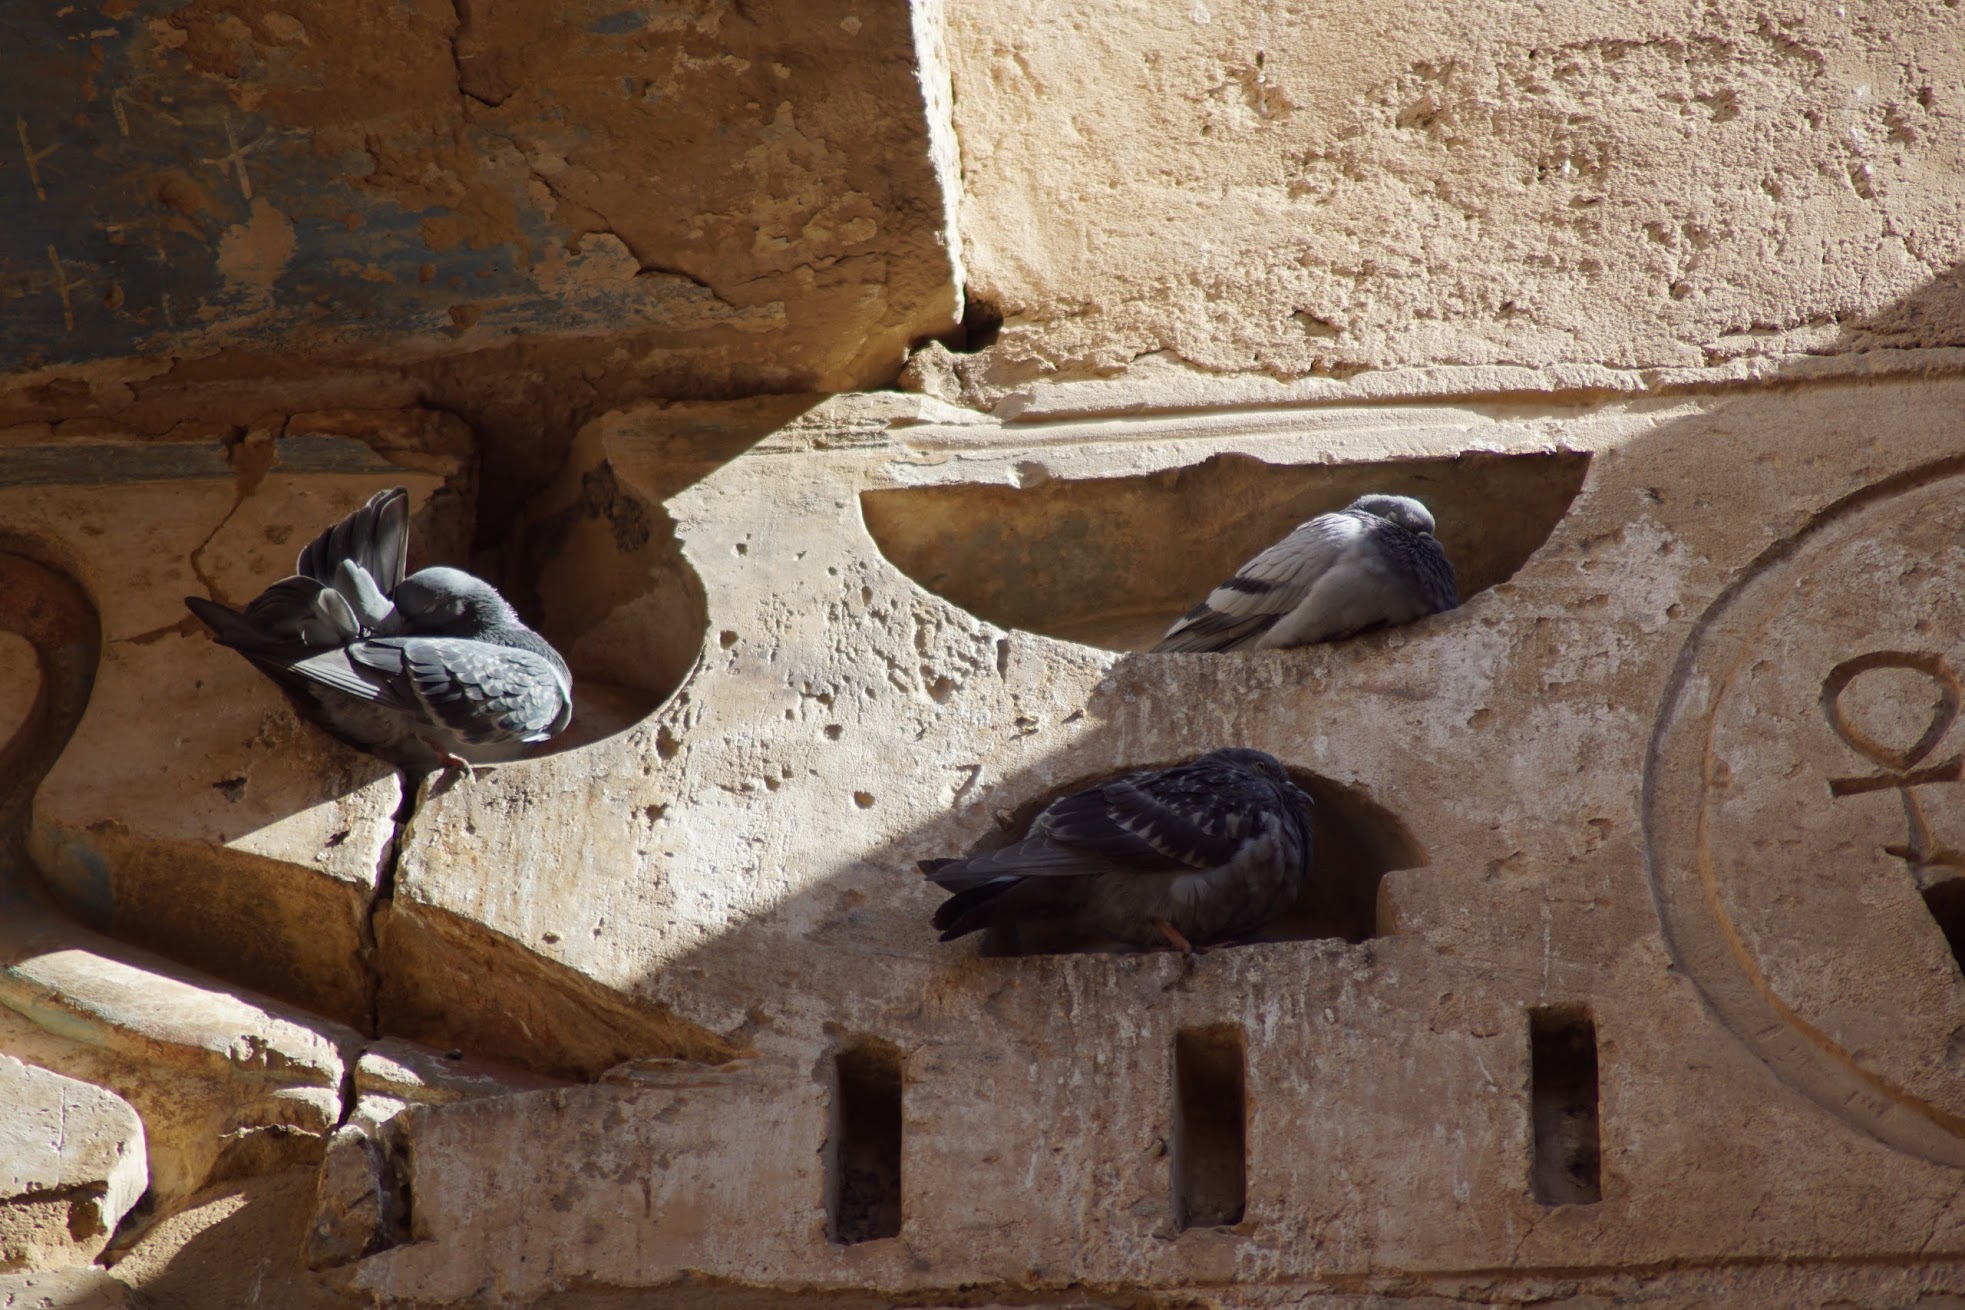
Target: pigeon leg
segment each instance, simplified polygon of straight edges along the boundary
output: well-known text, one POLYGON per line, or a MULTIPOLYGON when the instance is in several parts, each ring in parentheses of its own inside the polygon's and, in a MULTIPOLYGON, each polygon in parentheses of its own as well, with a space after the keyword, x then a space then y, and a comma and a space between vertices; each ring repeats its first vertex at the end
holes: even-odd
POLYGON ((1182 966, 1174 978, 1163 987, 1163 991, 1172 990, 1183 985, 1195 969, 1198 953, 1188 938, 1169 922, 1164 920, 1156 920, 1155 925, 1181 955, 1182 966))
POLYGON ((461 773, 464 778, 469 780, 474 778, 473 766, 467 760, 448 751, 438 748, 440 762, 444 769, 461 773))
POLYGON ((1192 943, 1170 922, 1156 919, 1155 924, 1171 944, 1176 949, 1191 963, 1196 951, 1192 943))

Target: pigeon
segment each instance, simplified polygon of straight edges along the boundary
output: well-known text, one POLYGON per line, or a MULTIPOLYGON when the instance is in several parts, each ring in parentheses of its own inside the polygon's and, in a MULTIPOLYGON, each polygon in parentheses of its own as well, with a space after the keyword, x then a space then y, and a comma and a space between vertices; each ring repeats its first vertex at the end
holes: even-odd
POLYGON ((1374 494, 1360 497, 1343 510, 1314 517, 1253 558, 1170 628, 1152 652, 1206 652, 1287 647, 1334 640, 1455 608, 1460 602, 1453 567, 1434 535, 1434 518, 1421 502, 1405 496, 1374 494))
POLYGON ((184 601, 222 644, 237 650, 278 684, 301 714, 344 740, 404 769, 423 773, 439 767, 471 774, 472 764, 508 760, 563 730, 572 719, 571 675, 564 661, 545 639, 531 630, 490 584, 459 569, 433 566, 406 577, 408 492, 400 487, 382 493, 316 538, 298 556, 295 575, 275 583, 240 612, 199 596, 184 601))
POLYGON ((1297 899, 1312 858, 1311 801, 1276 758, 1254 749, 1224 747, 1172 768, 1131 773, 1064 796, 1037 816, 1024 839, 994 851, 965 858, 921 860, 919 866, 928 879, 951 893, 932 918, 944 942, 983 930, 985 954, 1020 954, 1044 944, 1100 939, 1142 948, 1169 943, 1191 958, 1196 948, 1248 936, 1297 899))
POLYGON ((295 575, 332 586, 348 602, 367 631, 387 631, 391 606, 389 598, 404 579, 407 557, 409 500, 406 488, 397 487, 378 492, 362 507, 325 530, 297 556, 295 575))

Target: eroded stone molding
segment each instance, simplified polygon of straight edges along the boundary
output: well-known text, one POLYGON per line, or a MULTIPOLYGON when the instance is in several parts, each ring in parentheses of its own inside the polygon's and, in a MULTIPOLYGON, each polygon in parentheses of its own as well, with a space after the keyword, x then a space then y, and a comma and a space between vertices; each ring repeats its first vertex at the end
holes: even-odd
MULTIPOLYGON (((1296 414, 1160 416, 1098 424, 951 423, 935 402, 897 398, 652 407, 611 417, 586 438, 620 489, 671 516, 681 556, 701 583, 707 635, 697 667, 663 709, 628 733, 432 799, 404 861, 397 907, 469 918, 609 987, 649 997, 753 1053, 723 1068, 627 1065, 596 1087, 416 1111, 402 1120, 419 1236, 347 1267, 365 1293, 458 1302, 489 1283, 530 1296, 549 1252, 594 1286, 661 1287, 689 1270, 787 1289, 1109 1286, 1293 1286, 1394 1263, 1413 1277, 1502 1268, 1615 1268, 1686 1259, 1726 1260, 1843 1239, 1833 1215, 1887 1180, 1895 1203, 1865 1219, 1865 1251, 1953 1251, 1953 1172, 1850 1128, 1826 1132, 1814 1101, 1780 1092, 1670 963, 1644 873, 1644 734, 1682 646, 1731 577, 1855 488, 1918 466, 1951 439, 1938 418, 1879 385, 1532 414, 1482 410, 1296 414), (1227 449, 1282 465, 1555 449, 1591 454, 1575 501, 1512 579, 1421 625, 1317 650, 1187 659, 1118 654, 977 621, 894 569, 867 533, 863 496, 885 488, 1082 481, 1092 524, 1099 480, 1192 466, 1227 449), (933 944, 914 858, 963 848, 1074 780, 1188 754, 1220 735, 1267 748, 1384 806, 1430 857, 1384 875, 1369 941, 1285 941, 1218 952, 1185 977, 1172 957, 1059 956, 1000 961, 933 944), (1169 1157, 1178 1035, 1236 1030, 1245 1050, 1247 1213, 1230 1228, 1179 1227, 1169 1157), (900 1053, 900 1236, 828 1241, 832 1062, 880 1042, 900 1053), (1535 1014, 1590 1034, 1600 1157, 1587 1199, 1538 1192, 1529 1094, 1535 1014), (515 1158, 572 1208, 536 1218, 514 1251, 505 1219, 463 1210, 515 1158), (1718 434, 1763 434, 1769 458, 1718 487, 1685 457, 1718 434), (584 1159, 662 1160, 656 1174, 602 1184, 584 1159), (531 817, 553 795, 597 820, 555 827, 531 817), (742 1219, 760 1209, 807 1218, 766 1235, 742 1219), (1689 1204, 1718 1219, 1703 1238, 1669 1220, 1689 1204)), ((1840 653, 1811 676, 1797 719, 1843 754, 1835 778, 1863 765, 1821 714, 1821 685, 1840 653)), ((1903 813, 1883 787, 1834 802, 1903 813)), ((1929 923, 1930 969, 1956 974, 1929 923)), ((1915 1053, 1872 1026, 1876 1052, 1915 1053)), ((1956 568, 1936 551, 1931 587, 1956 568)))
MULTIPOLYGON (((1218 412, 1093 423, 991 423, 918 397, 797 398, 640 407, 595 423, 533 517, 540 592, 574 630, 613 625, 595 652, 654 633, 669 662, 616 729, 418 798, 376 926, 385 967, 376 1013, 437 1047, 418 1056, 341 1029, 286 1033, 278 1049, 318 1049, 282 1093, 306 1151, 325 1157, 311 1257, 327 1284, 377 1298, 465 1304, 491 1287, 520 1302, 563 1287, 647 1289, 705 1276, 783 1292, 874 1288, 933 1299, 972 1289, 1313 1287, 1392 1265, 1414 1279, 1771 1258, 1795 1244, 1860 1240, 1863 1253, 1965 1254, 1949 1216, 1956 1171, 1777 1085, 1671 963, 1646 877, 1645 734, 1687 643, 1742 569, 1803 557, 1840 500, 1883 485, 1918 528, 1834 537, 1864 551, 1848 619, 1796 627, 1822 658, 1742 671, 1756 697, 1718 732, 1812 732, 1808 795, 1876 859, 1923 942, 1894 965, 1928 988, 1957 973, 1894 845, 1921 852, 1895 784, 1832 784, 1944 764, 1931 713, 1892 710, 1876 679, 1965 666, 1932 632, 1883 633, 1863 617, 1902 564, 1918 589, 1951 585, 1950 514, 1912 500, 1949 484, 1918 472, 1956 436, 1894 383, 1532 413, 1498 405, 1345 412, 1218 412), (1074 485, 1084 551, 1125 549, 1098 534, 1099 488, 1230 458, 1344 478, 1419 464, 1448 474, 1469 451, 1486 459, 1589 458, 1573 498, 1512 576, 1425 623, 1315 650, 1175 658, 1116 652, 986 622, 926 589, 882 554, 864 509, 869 496, 924 488, 1074 485), (1426 858, 1387 861, 1367 932, 1230 948, 1186 971, 1169 955, 990 959, 934 943, 915 859, 984 841, 1020 810, 1091 776, 1180 758, 1226 738, 1273 750, 1328 790, 1392 817, 1426 858), (890 1053, 898 1081, 899 1218, 839 1225, 830 1149, 838 1059, 854 1050, 890 1053), (1599 1095, 1597 1186, 1584 1200, 1538 1188, 1531 1090, 1537 1015, 1589 1031, 1599 1095), (1182 1046, 1241 1052, 1244 1181, 1239 1218, 1175 1167, 1182 1046), (451 1087, 445 1040, 594 1085, 496 1075, 451 1087), (1764 442, 1765 459, 1718 487, 1686 456, 1721 434, 1764 442), (1892 1197, 1852 1239, 1837 1218, 1887 1181, 1892 1197), (500 1188, 516 1172, 555 1202, 540 1208, 500 1188), (1923 663, 1850 665, 1875 652, 1909 652, 1923 663), (1710 1233, 1674 1221, 1688 1204, 1715 1218, 1710 1233)), ((1943 1091, 1920 1036, 1845 1013, 1840 1041, 1935 1104, 1943 1091)), ((1835 983, 1782 917, 1780 870, 1760 908, 1775 988, 1835 983)), ((368 469, 347 504, 400 469, 368 469)), ((1470 533, 1491 499, 1462 494, 1470 533)), ((1953 397, 1957 381, 1925 380, 1918 396, 1953 397)), ((1949 817, 1933 799, 1920 812, 1935 835, 1949 817)), ((172 1178, 219 1166, 176 1158, 172 1178)))

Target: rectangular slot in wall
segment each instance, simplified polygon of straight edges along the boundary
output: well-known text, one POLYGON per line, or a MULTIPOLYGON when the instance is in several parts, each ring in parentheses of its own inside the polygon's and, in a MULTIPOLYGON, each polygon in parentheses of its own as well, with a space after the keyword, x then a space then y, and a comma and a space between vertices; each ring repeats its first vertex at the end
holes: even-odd
POLYGON ((1246 1203, 1246 1097, 1244 1040, 1240 1028, 1232 1025, 1183 1030, 1177 1034, 1174 1053, 1174 1122, 1172 1161, 1175 1221, 1179 1230, 1234 1225, 1243 1219, 1246 1203))
POLYGON ((1598 1056, 1594 1021, 1586 1010, 1575 1008, 1541 1008, 1530 1010, 1531 1107, 1532 1155, 1530 1178, 1534 1199, 1544 1205, 1590 1204, 1602 1200, 1598 1056))
POLYGON ((833 1242, 848 1244, 898 1236, 901 1228, 902 1092, 902 1058, 898 1046, 867 1038, 835 1056, 826 1184, 828 1235, 833 1242))

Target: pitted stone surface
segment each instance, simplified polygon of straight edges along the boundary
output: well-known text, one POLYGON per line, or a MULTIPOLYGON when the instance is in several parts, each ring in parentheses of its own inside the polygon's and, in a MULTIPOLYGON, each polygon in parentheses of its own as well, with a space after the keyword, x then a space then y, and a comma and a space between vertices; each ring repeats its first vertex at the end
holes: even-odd
MULTIPOLYGON (((989 1282, 1213 1287, 1391 1267, 1419 1271, 1723 1261, 1791 1250, 1962 1250, 1950 1167, 1900 1150, 1852 1110, 1830 1131, 1811 1096, 1782 1087, 1669 965, 1644 868, 1643 774, 1650 723, 1696 620, 1731 581, 1838 501, 1957 449, 1944 420, 1901 404, 1909 386, 1525 418, 1503 409, 1339 419, 1271 414, 1246 434, 1147 417, 1095 426, 896 423, 888 400, 816 404, 757 441, 757 406, 673 406, 610 417, 586 446, 623 491, 664 507, 704 592, 712 643, 679 696, 636 730, 426 798, 401 862, 395 916, 454 916, 754 1049, 752 1061, 660 1083, 688 1094, 659 1113, 642 1084, 416 1110, 403 1123, 430 1239, 361 1261, 352 1278, 372 1294, 460 1300, 483 1278, 530 1292, 549 1250, 600 1284, 658 1285, 688 1269, 838 1289, 989 1282), (1271 461, 1394 458, 1468 446, 1529 457, 1552 448, 1594 452, 1577 500, 1519 572, 1449 615, 1327 648, 1227 657, 1125 656, 995 627, 922 590, 880 555, 855 509, 866 489, 1146 476, 1235 450, 1271 461), (1387 874, 1372 940, 1284 942, 1211 954, 1188 977, 1170 956, 989 959, 933 943, 914 860, 983 840, 1007 813, 1090 775, 1179 758, 1224 740, 1262 747, 1389 810, 1424 851, 1424 865, 1387 874), (1181 1029, 1236 1025, 1248 1040, 1248 1220, 1232 1232, 1176 1232, 1171 1219, 1169 1050, 1181 1029), (859 1033, 903 1051, 903 1240, 839 1248, 824 1237, 825 1084, 832 1055, 859 1033), (1541 1207, 1528 1190, 1528 1009, 1587 1009, 1600 1048, 1603 1199, 1594 1205, 1541 1207), (515 1151, 571 1201, 507 1247, 503 1210, 461 1215, 515 1151), (630 1178, 600 1191, 571 1156, 669 1160, 696 1204, 647 1205, 630 1178), (1684 458, 1723 432, 1767 454, 1720 490, 1684 458), (734 1218, 769 1204, 802 1219, 763 1236, 734 1218), (635 1215, 613 1241, 586 1241, 583 1215, 635 1215), (761 1158, 714 1124, 772 1124, 761 1158), (535 816, 561 802, 611 821, 553 825, 535 816), (737 455, 705 465, 720 412, 737 455)), ((1843 980, 1879 1021, 1849 1020, 1871 1061, 1920 1068, 1929 1044, 1883 1013, 1903 959, 1872 968, 1855 948, 1820 968, 1805 916, 1782 913, 1778 957, 1791 975, 1843 980)), ((1948 586, 1947 511, 1850 582, 1859 597, 1914 556, 1948 586)), ((1801 701, 1736 725, 1750 743, 1798 726, 1843 751, 1817 705, 1824 666, 1801 701)), ((1086 531, 1076 549, 1137 549, 1086 531)))
MULTIPOLYGON (((0 1050, 120 1096, 143 1118, 153 1201, 119 1232, 116 1270, 159 1310, 381 1304, 727 1309, 732 1299, 877 1305, 1217 1302, 1234 1310, 1384 1310, 1385 1305, 1938 1306, 1965 1294, 1959 968, 1948 945, 1965 633, 1955 632, 1964 384, 1958 10, 1938 3, 1282 9, 1234 0, 1093 9, 1018 1, 617 6, 138 0, 59 10, 20 28, 27 79, 2 88, 5 305, 0 441, 0 623, 34 647, 0 646, 0 717, 45 765, 83 719, 46 787, 0 791, 0 838, 25 830, 67 913, 176 953, 171 963, 51 913, 0 844, 0 1050), (1278 753, 1387 855, 1355 886, 1355 928, 1208 954, 991 958, 934 942, 916 860, 988 844, 1060 790, 1232 740, 1278 753), (252 596, 321 522, 399 480, 416 492, 421 548, 502 575, 576 666, 577 724, 537 757, 401 796, 185 621, 180 595, 252 596), (1454 613, 1315 651, 1154 659, 1137 646, 1273 531, 1383 480, 1436 501, 1471 597, 1454 613), (1245 1053, 1240 1121, 1246 1206, 1238 1223, 1181 1229, 1192 1116, 1175 1055, 1194 1034, 1245 1053), (850 1232, 857 1127, 841 1055, 878 1052, 899 1233, 850 1232), (1545 1205, 1536 1137, 1551 1115, 1598 1128, 1595 1187, 1545 1205), (1593 1066, 1553 1108, 1538 1031, 1588 1021, 1593 1066), (912 345, 905 394, 818 395, 888 381, 912 345)), ((0 1303, 103 1290, 0 1276, 0 1303)))
POLYGON ((1147 6, 1087 17, 1035 0, 951 6, 949 43, 963 156, 969 291, 1005 317, 1001 340, 965 372, 992 403, 1035 379, 1116 375, 1152 357, 1200 373, 1304 378, 1437 365, 1580 365, 1643 369, 1868 349, 1965 345, 1965 306, 1955 270, 1965 251, 1955 167, 1965 146, 1965 115, 1943 88, 1959 81, 1958 12, 1916 0, 1863 9, 1742 3, 1286 9, 1254 0, 1147 6))
POLYGON ((40 1268, 89 1262, 148 1184, 143 1132, 134 1109, 110 1092, 0 1054, 0 1269, 40 1268))
POLYGON ((182 607, 185 593, 213 595, 237 606, 286 573, 316 524, 354 507, 379 485, 402 482, 421 506, 466 461, 439 448, 421 457, 429 472, 392 465, 356 436, 302 432, 284 437, 274 427, 228 448, 216 442, 165 453, 131 438, 119 445, 50 441, 10 452, 45 467, 44 480, 0 488, 0 502, 17 508, 20 527, 73 560, 107 638, 85 714, 35 798, 29 846, 61 902, 88 923, 349 1022, 366 1015, 368 990, 360 960, 366 916, 394 830, 401 789, 395 771, 299 721, 275 687, 234 652, 218 647, 182 607), (125 455, 127 480, 91 481, 92 469, 111 449, 125 455), (133 734, 162 696, 174 707, 167 723, 133 734))

